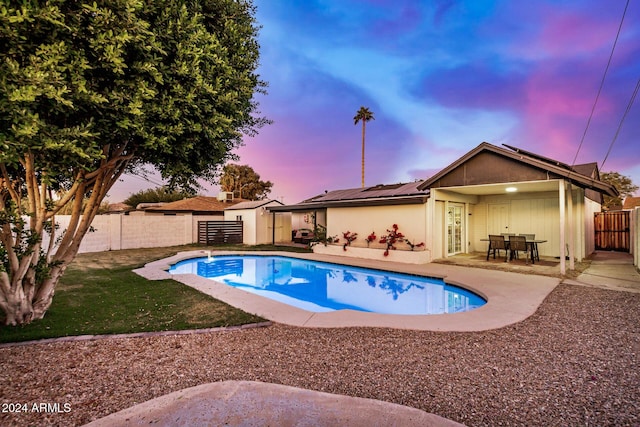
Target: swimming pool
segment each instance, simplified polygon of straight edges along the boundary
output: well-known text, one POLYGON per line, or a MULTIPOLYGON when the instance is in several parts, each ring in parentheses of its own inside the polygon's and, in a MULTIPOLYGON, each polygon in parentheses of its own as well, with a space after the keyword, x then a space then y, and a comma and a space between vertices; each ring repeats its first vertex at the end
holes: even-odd
POLYGON ((475 293, 446 283, 440 279, 313 261, 281 256, 245 255, 223 255, 181 261, 171 266, 169 274, 193 274, 312 312, 326 312, 344 309, 389 314, 438 314, 470 311, 483 305, 487 302, 475 293))

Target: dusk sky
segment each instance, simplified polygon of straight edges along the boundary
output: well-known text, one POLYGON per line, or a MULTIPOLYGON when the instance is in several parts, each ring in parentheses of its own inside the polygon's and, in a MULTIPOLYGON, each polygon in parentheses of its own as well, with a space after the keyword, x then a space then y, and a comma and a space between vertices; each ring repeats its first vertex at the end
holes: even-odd
MULTIPOLYGON (((495 145, 508 144, 573 165, 625 11, 626 0, 457 1, 453 0, 256 0, 261 49, 259 76, 269 84, 267 96, 259 96, 260 111, 275 123, 262 128, 258 136, 245 139, 245 146, 236 151, 242 164, 252 166, 262 179, 274 182, 270 196, 290 205, 328 190, 359 187, 361 170, 361 125, 354 126, 353 117, 361 105, 370 108, 376 119, 366 124, 366 185, 388 184, 428 178, 485 140, 495 145)), ((631 105, 603 168, 603 162, 640 80, 640 1, 630 0, 594 114, 575 163, 597 162, 602 171, 617 171, 640 184, 640 100, 631 105)), ((152 183, 130 176, 111 190, 108 200, 115 203, 142 189, 157 187, 158 177, 152 183)), ((216 196, 218 189, 209 185, 207 195, 216 196)))

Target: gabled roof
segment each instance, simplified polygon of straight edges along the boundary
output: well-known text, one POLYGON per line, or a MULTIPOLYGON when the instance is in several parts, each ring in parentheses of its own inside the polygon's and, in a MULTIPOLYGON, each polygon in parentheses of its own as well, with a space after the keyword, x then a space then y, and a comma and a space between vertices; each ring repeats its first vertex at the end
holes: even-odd
MULTIPOLYGON (((572 167, 564 163, 517 148, 505 145, 508 149, 495 146, 486 142, 484 142, 439 172, 422 183, 418 188, 423 189, 438 187, 440 181, 477 157, 488 153, 492 155, 511 160, 513 163, 528 167, 528 170, 536 170, 538 175, 544 177, 536 180, 545 180, 565 178, 577 186, 615 197, 619 194, 614 187, 599 180, 599 176, 596 163, 591 163, 572 167)), ((491 183, 508 182, 515 182, 528 180, 510 176, 504 180, 491 183)), ((508 170, 503 175, 508 176, 508 170)), ((458 185, 473 185, 467 183, 458 185)))
POLYGON ((624 199, 624 202, 622 208, 624 210, 630 210, 640 206, 640 197, 636 197, 628 196, 624 199))
POLYGON ((280 205, 284 205, 283 203, 277 200, 260 200, 256 201, 246 201, 239 203, 227 208, 226 210, 235 210, 252 209, 256 209, 263 206, 267 205, 271 203, 276 203, 280 205))
POLYGON ((269 210, 276 211, 309 210, 331 207, 349 207, 424 203, 429 196, 429 190, 419 190, 418 186, 423 182, 420 181, 416 182, 385 185, 382 184, 370 187, 336 190, 324 193, 305 200, 298 204, 280 207, 269 207, 269 210))
POLYGON ((189 212, 212 213, 223 213, 224 209, 244 201, 243 199, 236 199, 233 201, 228 201, 226 202, 218 200, 217 197, 199 196, 195 196, 195 197, 184 199, 169 203, 160 206, 147 208, 146 211, 163 212, 189 212))

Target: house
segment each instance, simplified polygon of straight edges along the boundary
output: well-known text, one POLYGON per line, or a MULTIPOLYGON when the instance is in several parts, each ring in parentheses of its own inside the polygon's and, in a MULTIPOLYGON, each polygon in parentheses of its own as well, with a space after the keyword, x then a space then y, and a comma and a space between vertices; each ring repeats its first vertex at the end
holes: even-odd
POLYGON ((640 207, 640 197, 627 196, 624 200, 622 208, 624 210, 632 210, 636 208, 640 207))
MULTIPOLYGON (((349 231, 360 236, 352 243, 353 249, 348 255, 366 257, 366 253, 361 255, 357 247, 368 246, 365 242, 367 236, 374 232, 379 237, 395 224, 400 226, 401 231, 408 239, 423 242, 426 235, 426 205, 430 191, 417 189, 423 181, 330 191, 294 205, 270 208, 274 212, 291 212, 293 228, 306 228, 315 229, 318 224, 327 228, 327 235, 344 240, 343 233, 349 231)), ((431 261, 422 255, 413 254, 419 263, 431 261)), ((319 245, 314 248, 315 252, 332 249, 319 245)), ((375 241, 373 247, 383 248, 375 241)))
POLYGON ((188 241, 199 242, 199 223, 209 221, 223 221, 225 217, 224 212, 225 209, 245 201, 242 199, 234 199, 232 193, 228 192, 221 192, 217 197, 197 196, 167 203, 150 203, 138 205, 137 209, 128 213, 130 217, 152 216, 190 217, 191 220, 186 219, 180 223, 186 222, 189 226, 182 230, 175 230, 176 233, 184 233, 185 237, 188 241))
MULTIPOLYGON (((314 197, 296 205, 270 208, 273 212, 289 212, 312 216, 315 222, 327 226, 327 235, 341 237, 345 231, 355 232, 364 237, 373 232, 380 236, 396 223, 401 233, 414 243, 424 243, 424 247, 411 256, 411 262, 422 263, 457 254, 488 250, 486 240, 488 234, 515 233, 535 234, 537 239, 546 240, 539 248, 540 255, 559 257, 561 273, 566 273, 565 256, 569 257, 570 269, 574 269, 574 260, 582 260, 594 251, 593 213, 600 211, 603 193, 615 197, 618 193, 614 187, 599 180, 599 172, 596 163, 572 166, 511 146, 500 147, 484 142, 427 180, 414 183, 376 186, 367 188, 334 191, 314 197)), ((381 257, 368 247, 350 251, 350 256, 381 257)), ((336 251, 336 247, 317 245, 313 250, 323 252, 336 251)))
POLYGON ((243 199, 234 199, 231 192, 221 192, 217 197, 201 196, 197 196, 172 202, 152 203, 138 205, 136 211, 130 212, 130 215, 182 215, 205 216, 215 217, 220 220, 224 220, 224 210, 229 207, 244 201, 243 199))
POLYGON ((224 221, 242 221, 243 229, 243 243, 249 245, 266 244, 274 242, 282 242, 290 240, 291 232, 291 220, 290 215, 275 215, 267 209, 283 205, 284 204, 276 200, 260 200, 258 201, 245 201, 226 208, 224 212, 224 221))

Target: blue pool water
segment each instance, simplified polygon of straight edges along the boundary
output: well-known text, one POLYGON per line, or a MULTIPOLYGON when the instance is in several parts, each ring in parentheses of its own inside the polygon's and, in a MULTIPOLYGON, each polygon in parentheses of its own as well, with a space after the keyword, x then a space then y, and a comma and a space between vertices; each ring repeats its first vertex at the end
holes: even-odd
POLYGON ((235 255, 192 259, 179 262, 171 267, 169 272, 173 274, 195 274, 265 297, 313 312, 324 312, 344 309, 391 314, 437 314, 470 311, 483 305, 487 302, 475 293, 455 286, 448 285, 439 279, 390 272, 279 256, 267 256, 235 255))

